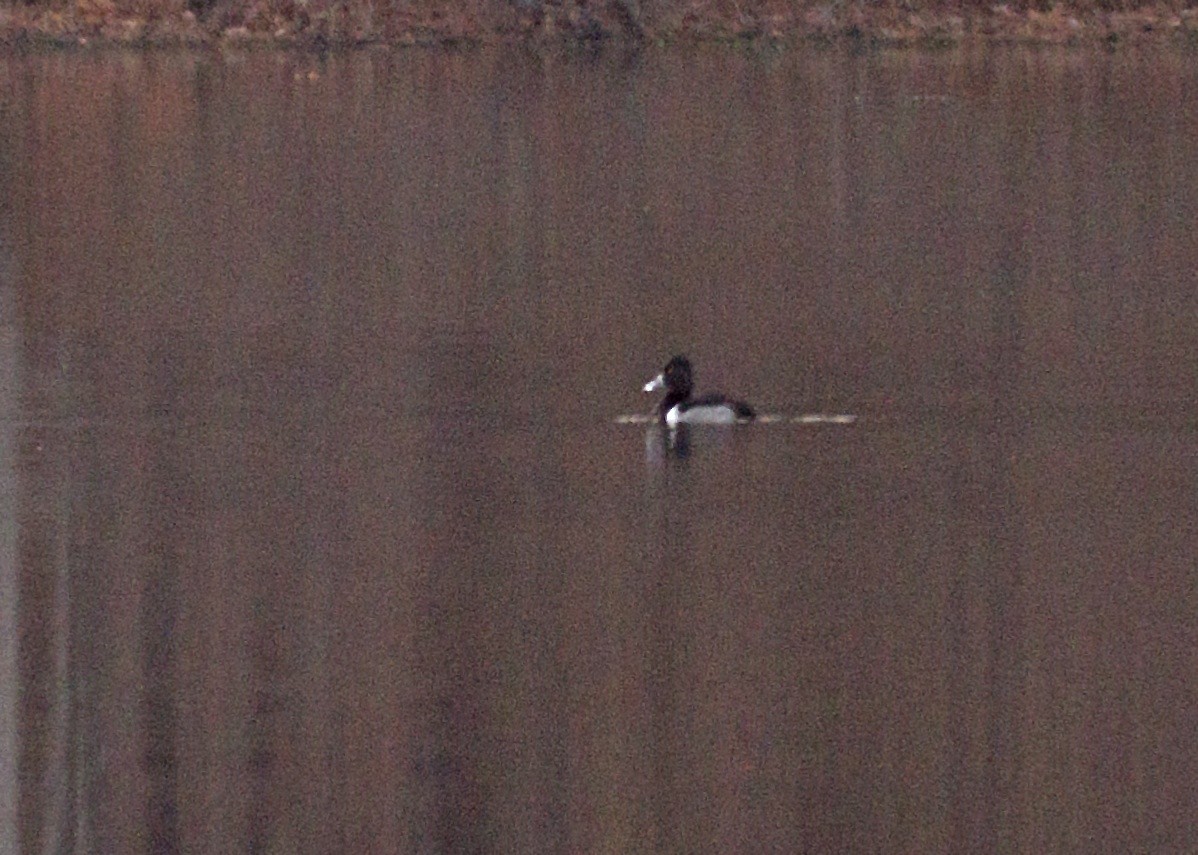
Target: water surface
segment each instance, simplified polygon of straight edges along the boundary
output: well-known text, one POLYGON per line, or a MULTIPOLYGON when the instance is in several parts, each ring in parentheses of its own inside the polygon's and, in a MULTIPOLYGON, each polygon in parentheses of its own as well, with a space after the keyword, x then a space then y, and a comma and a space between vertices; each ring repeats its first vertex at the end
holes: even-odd
POLYGON ((707 49, 537 54, 516 49, 319 56, 287 53, 71 53, 0 58, 0 852, 1189 852, 1198 849, 1196 499, 1198 62, 1193 55, 1002 50, 920 53, 707 49), (639 387, 678 351, 693 358, 701 390, 725 389, 782 418, 772 424, 670 437, 618 417, 648 409, 639 387), (794 422, 808 413, 855 414, 853 425, 794 422))

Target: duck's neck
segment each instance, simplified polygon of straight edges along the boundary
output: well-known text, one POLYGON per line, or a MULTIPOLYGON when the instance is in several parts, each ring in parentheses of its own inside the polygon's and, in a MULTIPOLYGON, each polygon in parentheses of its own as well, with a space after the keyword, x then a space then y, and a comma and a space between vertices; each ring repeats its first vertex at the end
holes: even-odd
POLYGON ((659 413, 663 416, 671 410, 675 406, 686 401, 689 396, 679 391, 669 391, 661 401, 659 405, 659 413))

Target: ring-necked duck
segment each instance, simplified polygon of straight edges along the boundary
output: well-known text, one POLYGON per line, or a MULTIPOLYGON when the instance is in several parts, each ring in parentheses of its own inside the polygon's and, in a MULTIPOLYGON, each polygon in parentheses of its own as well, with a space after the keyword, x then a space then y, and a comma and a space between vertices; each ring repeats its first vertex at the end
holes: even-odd
POLYGON ((724 424, 749 421, 755 417, 755 413, 749 405, 743 402, 729 399, 722 395, 713 394, 692 400, 693 378, 690 362, 684 355, 672 357, 661 373, 644 386, 644 392, 651 392, 666 388, 666 394, 657 407, 656 411, 663 422, 672 427, 678 424, 724 424))

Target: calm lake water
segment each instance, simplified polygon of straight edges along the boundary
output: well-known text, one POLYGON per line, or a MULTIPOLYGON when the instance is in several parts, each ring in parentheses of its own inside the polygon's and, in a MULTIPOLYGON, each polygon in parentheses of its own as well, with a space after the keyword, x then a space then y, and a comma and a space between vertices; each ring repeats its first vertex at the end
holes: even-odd
POLYGON ((837 853, 1198 852, 1198 357, 1198 53, 1004 50, 928 53, 710 49, 536 53, 518 49, 313 55, 294 53, 67 53, 0 57, 0 853, 121 853, 837 853), (737 392, 779 422, 672 437, 619 417, 648 410, 641 385, 675 352, 692 356, 700 390, 737 392), (853 425, 794 423, 809 412, 857 415, 853 425))

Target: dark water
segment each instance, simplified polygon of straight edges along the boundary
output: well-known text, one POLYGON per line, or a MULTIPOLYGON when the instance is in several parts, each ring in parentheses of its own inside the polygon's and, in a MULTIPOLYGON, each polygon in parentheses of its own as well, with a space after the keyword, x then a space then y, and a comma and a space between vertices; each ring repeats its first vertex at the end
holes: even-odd
POLYGON ((793 53, 718 48, 644 53, 412 52, 320 58, 301 54, 72 54, 0 58, 0 852, 714 852, 1192 852, 1198 849, 1198 493, 1198 359, 1198 56, 1126 52, 793 53), (675 351, 691 354, 703 389, 734 390, 768 413, 854 413, 853 426, 778 424, 691 431, 685 446, 617 417, 647 408, 640 386, 675 351))

